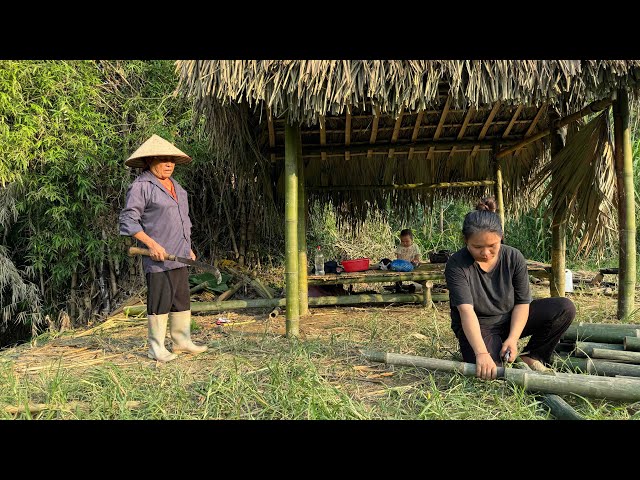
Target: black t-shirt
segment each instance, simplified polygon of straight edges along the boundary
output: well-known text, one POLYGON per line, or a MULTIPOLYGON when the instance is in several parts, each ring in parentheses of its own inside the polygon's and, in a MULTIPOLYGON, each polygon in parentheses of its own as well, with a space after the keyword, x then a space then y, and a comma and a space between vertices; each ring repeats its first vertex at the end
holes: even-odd
POLYGON ((484 272, 475 261, 466 246, 452 255, 447 262, 445 269, 445 275, 450 297, 451 319, 451 327, 457 335, 462 328, 461 319, 457 306, 463 304, 468 304, 472 305, 481 325, 503 324, 510 321, 511 315, 514 305, 531 303, 531 298, 526 260, 520 251, 505 244, 500 246, 499 257, 495 266, 491 272, 484 272))

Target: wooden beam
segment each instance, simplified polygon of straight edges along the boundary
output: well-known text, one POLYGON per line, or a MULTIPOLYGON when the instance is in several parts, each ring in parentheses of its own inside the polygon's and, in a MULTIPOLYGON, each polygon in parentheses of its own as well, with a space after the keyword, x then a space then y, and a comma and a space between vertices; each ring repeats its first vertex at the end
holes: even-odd
MULTIPOLYGON (((437 140, 441 133, 444 122, 449 111, 451 100, 451 96, 447 96, 447 97, 438 125, 434 134, 433 140, 437 140)), ((430 148, 427 155, 427 159, 432 159, 433 149, 430 148)))
MULTIPOLYGON (((457 140, 461 140, 464 136, 464 134, 475 111, 475 109, 472 105, 467 112, 463 121, 463 123, 457 136, 457 140)), ((457 147, 456 146, 452 147, 452 148, 448 158, 450 160, 457 147)))
MULTIPOLYGON (((404 107, 401 107, 400 111, 395 123, 394 130, 392 134, 391 142, 389 143, 395 144, 397 141, 404 113, 404 107)), ((393 158, 394 153, 394 149, 390 148, 388 152, 389 158, 393 158)))
MULTIPOLYGON (((416 141, 418 137, 421 123, 424 115, 424 109, 418 112, 411 139, 412 141, 416 141)), ((408 156, 408 160, 411 160, 413 155, 414 149, 410 148, 408 156)))
POLYGON ((520 104, 517 108, 502 136, 504 138, 506 138, 515 124, 517 119, 519 115, 523 109, 523 104, 520 104))
MULTIPOLYGON (((345 145, 348 146, 350 145, 351 129, 351 119, 350 104, 347 104, 346 110, 345 129, 345 145)), ((350 160, 350 152, 345 150, 345 159, 346 161, 350 160)))
MULTIPOLYGON (((326 144, 326 120, 324 115, 320 115, 319 119, 320 127, 320 142, 321 146, 327 145, 326 144)), ((326 161, 326 152, 322 151, 322 159, 326 161)))
MULTIPOLYGON (((443 147, 449 149, 454 146, 461 148, 478 146, 479 147, 491 147, 495 141, 494 139, 475 140, 436 140, 404 141, 393 143, 386 142, 373 145, 366 143, 352 143, 348 146, 342 144, 320 145, 303 145, 303 154, 307 156, 315 154, 319 155, 323 152, 328 154, 339 153, 343 156, 346 149, 352 154, 356 152, 367 152, 370 150, 378 152, 382 150, 387 151, 392 148, 396 151, 403 149, 407 152, 409 148, 430 147, 436 148, 443 147)), ((277 147, 274 149, 270 149, 268 153, 274 153, 282 157, 284 151, 283 147, 277 147)), ((500 143, 508 145, 516 143, 515 139, 500 143)))
MULTIPOLYGON (((380 110, 377 104, 374 108, 375 112, 374 119, 373 117, 373 122, 372 131, 369 143, 374 144, 375 144, 377 136, 378 131, 378 127, 380 116, 380 110)), ((370 158, 372 154, 372 150, 367 151, 367 157, 370 158)))
POLYGON ((608 107, 612 103, 612 99, 608 98, 593 102, 577 112, 554 122, 550 127, 534 135, 529 136, 532 132, 546 104, 541 107, 524 137, 521 141, 514 145, 501 151, 497 155, 498 159, 515 151, 514 158, 517 156, 520 150, 524 146, 548 135, 553 131, 581 118, 589 114, 598 112, 608 107))
POLYGON ((483 187, 495 185, 495 180, 479 180, 481 181, 451 182, 444 182, 433 184, 418 183, 416 184, 402 184, 380 185, 344 185, 322 186, 315 186, 307 185, 307 189, 315 191, 346 191, 389 190, 402 190, 423 189, 432 190, 436 189, 457 188, 483 187))
MULTIPOLYGON (((488 117, 484 124, 478 137, 478 140, 483 140, 486 134, 492 123, 494 118, 498 111, 501 105, 501 101, 497 101, 494 105, 490 112, 488 117)), ((478 149, 474 148, 470 156, 470 160, 473 160, 476 155, 477 155, 478 149)))

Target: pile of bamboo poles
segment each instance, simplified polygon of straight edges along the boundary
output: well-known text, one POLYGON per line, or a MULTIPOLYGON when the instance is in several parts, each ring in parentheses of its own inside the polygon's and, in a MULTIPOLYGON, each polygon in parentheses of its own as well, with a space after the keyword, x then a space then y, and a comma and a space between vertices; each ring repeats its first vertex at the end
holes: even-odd
POLYGON ((555 363, 559 366, 564 366, 570 369, 601 376, 628 377, 638 377, 640 385, 640 324, 613 324, 580 322, 572 324, 562 337, 556 349, 555 363))
MULTIPOLYGON (((514 384, 521 386, 528 391, 556 394, 573 394, 583 396, 630 402, 636 402, 640 400, 640 383, 637 379, 615 378, 605 378, 597 376, 555 372, 551 374, 515 368, 497 367, 497 378, 506 380, 514 384)), ((447 360, 375 351, 362 350, 361 354, 368 360, 390 364, 424 368, 433 371, 455 372, 467 376, 476 376, 476 364, 447 360)))

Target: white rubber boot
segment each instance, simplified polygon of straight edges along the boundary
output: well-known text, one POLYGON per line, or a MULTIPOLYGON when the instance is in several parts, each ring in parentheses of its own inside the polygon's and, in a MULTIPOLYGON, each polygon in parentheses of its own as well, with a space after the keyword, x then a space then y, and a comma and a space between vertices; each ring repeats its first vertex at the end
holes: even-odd
POLYGON ((195 345, 191 340, 190 332, 191 322, 191 310, 176 312, 170 312, 169 314, 171 337, 173 341, 173 352, 201 353, 207 350, 208 346, 203 346, 195 345))
POLYGON ((149 346, 148 357, 161 362, 166 362, 174 359, 178 356, 168 351, 165 346, 165 340, 167 327, 167 323, 169 316, 168 314, 163 314, 159 315, 148 315, 148 340, 149 346))

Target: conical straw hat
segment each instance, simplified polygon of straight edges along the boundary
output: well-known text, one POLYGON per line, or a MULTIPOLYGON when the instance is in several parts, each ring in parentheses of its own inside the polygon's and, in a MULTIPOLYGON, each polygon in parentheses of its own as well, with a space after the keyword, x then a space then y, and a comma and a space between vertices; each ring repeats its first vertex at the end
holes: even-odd
POLYGON ((142 168, 146 166, 144 159, 151 157, 173 157, 176 164, 184 164, 189 163, 193 160, 187 155, 172 144, 166 140, 159 136, 154 134, 146 141, 125 161, 125 165, 132 167, 142 168))

